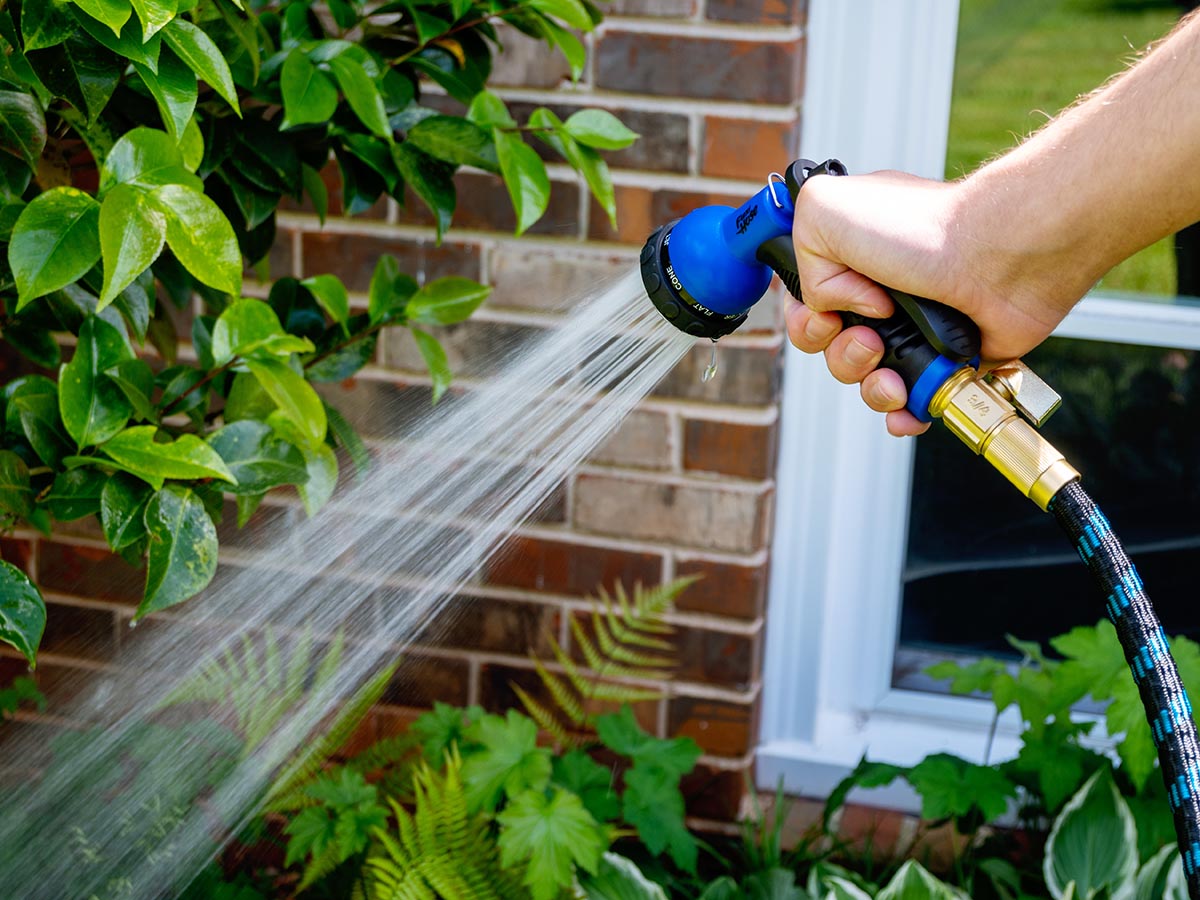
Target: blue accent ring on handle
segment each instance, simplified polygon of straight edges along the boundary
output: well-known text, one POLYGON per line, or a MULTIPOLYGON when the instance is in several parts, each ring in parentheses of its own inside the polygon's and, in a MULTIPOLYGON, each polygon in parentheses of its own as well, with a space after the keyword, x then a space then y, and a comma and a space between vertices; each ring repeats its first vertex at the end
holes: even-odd
POLYGON ((930 422, 932 418, 929 413, 929 405, 939 388, 956 372, 966 364, 952 360, 940 354, 926 368, 921 374, 909 394, 906 408, 922 422, 930 422))

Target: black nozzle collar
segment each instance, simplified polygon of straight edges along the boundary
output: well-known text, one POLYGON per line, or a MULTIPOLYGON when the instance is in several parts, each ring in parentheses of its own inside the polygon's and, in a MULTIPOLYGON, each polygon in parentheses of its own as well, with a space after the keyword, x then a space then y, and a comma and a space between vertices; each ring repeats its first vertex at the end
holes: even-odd
POLYGON ((711 311, 691 297, 675 275, 670 262, 669 247, 671 231, 680 220, 677 219, 655 230, 646 241, 640 256, 640 269, 644 286, 652 303, 665 318, 686 334, 715 340, 735 330, 746 320, 747 313, 729 316, 711 311))

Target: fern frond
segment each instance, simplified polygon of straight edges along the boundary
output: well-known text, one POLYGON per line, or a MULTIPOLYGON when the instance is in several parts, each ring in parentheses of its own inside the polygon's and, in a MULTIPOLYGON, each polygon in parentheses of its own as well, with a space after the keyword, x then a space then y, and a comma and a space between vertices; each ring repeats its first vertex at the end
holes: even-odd
POLYGON ((631 649, 618 640, 610 631, 605 620, 597 610, 592 612, 592 630, 600 650, 608 659, 644 669, 666 669, 675 667, 675 661, 668 657, 639 652, 631 649))
POLYGON ((612 682, 596 682, 590 699, 616 703, 635 703, 661 699, 663 695, 662 689, 636 687, 612 682))
POLYGON ((534 660, 535 670, 548 692, 570 724, 578 727, 586 724, 586 712, 583 706, 581 688, 587 688, 587 683, 572 665, 566 670, 571 681, 570 686, 558 676, 548 670, 539 660, 534 660), (577 677, 571 679, 572 674, 577 677))
POLYGON ((302 891, 328 875, 343 861, 340 852, 337 842, 330 842, 323 848, 322 852, 311 859, 304 870, 298 889, 302 891))
MULTIPOLYGON (((645 648, 669 652, 675 650, 672 642, 662 637, 655 637, 641 632, 620 618, 611 602, 602 603, 602 608, 608 628, 614 639, 624 644, 639 646, 645 648)), ((675 632, 672 627, 671 633, 675 632)))
POLYGON ((574 742, 569 736, 558 718, 546 707, 531 697, 519 685, 512 685, 513 689, 526 711, 540 729, 550 734, 556 744, 565 747, 572 746, 574 742))
POLYGON ((640 679, 662 677, 660 673, 648 673, 644 670, 624 665, 609 658, 599 650, 578 619, 573 618, 570 622, 570 630, 589 667, 600 678, 611 678, 640 679))
POLYGON ((366 774, 409 764, 412 753, 419 745, 419 741, 413 734, 406 733, 381 739, 346 762, 346 767, 365 775, 366 774))

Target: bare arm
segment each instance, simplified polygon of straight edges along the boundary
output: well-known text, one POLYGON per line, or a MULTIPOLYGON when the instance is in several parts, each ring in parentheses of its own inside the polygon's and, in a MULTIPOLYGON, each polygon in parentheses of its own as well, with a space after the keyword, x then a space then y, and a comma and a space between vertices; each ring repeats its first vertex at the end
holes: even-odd
POLYGON ((1200 16, 1192 15, 1131 68, 1066 111, 1013 150, 960 181, 944 184, 894 173, 810 180, 799 197, 794 234, 805 303, 788 306, 788 330, 793 343, 809 353, 824 350, 832 373, 845 383, 862 382, 863 399, 874 409, 888 412, 888 428, 895 434, 915 434, 924 428, 904 409, 904 385, 892 371, 873 371, 883 351, 879 337, 866 327, 841 330, 840 319, 829 310, 850 309, 876 316, 890 312, 890 300, 874 284, 879 282, 958 306, 980 323, 985 360, 997 361, 1018 357, 1042 341, 1091 286, 1115 264, 1158 239, 1200 218, 1200 16))

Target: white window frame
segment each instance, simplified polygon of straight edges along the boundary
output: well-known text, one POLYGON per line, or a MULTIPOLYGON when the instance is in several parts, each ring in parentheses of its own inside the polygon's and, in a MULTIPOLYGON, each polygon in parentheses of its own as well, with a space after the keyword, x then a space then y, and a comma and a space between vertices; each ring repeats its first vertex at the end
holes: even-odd
MULTIPOLYGON (((900 602, 914 443, 887 437, 879 417, 861 404, 856 387, 836 383, 822 361, 789 349, 784 375, 776 507, 756 783, 765 790, 782 780, 789 793, 823 797, 867 752, 872 759, 906 765, 939 750, 982 761, 994 709, 987 701, 894 689, 891 684, 900 602)), ((818 160, 837 155, 855 172, 892 168, 940 178, 944 172, 959 0, 810 0, 801 155, 818 160)), ((1200 349, 1200 309, 1093 293, 1055 331, 1059 336, 1200 349)), ((1000 722, 990 749, 992 761, 1012 757, 1019 748, 1020 721, 1012 709, 1000 722)), ((905 785, 864 794, 871 804, 916 810, 916 798, 905 785)), ((963 510, 968 528, 973 511, 963 510)))

